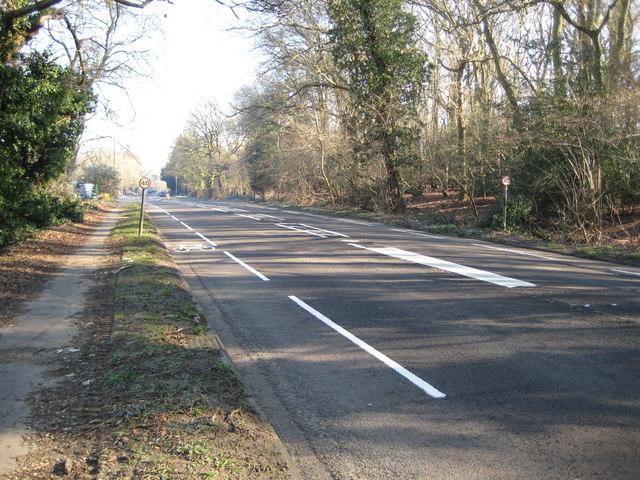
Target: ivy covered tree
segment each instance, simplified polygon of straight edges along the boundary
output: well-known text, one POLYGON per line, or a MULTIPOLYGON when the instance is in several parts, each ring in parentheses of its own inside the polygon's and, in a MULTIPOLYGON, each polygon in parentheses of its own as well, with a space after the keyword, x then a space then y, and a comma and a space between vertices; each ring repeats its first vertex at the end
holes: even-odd
POLYGON ((418 106, 427 76, 428 66, 426 53, 418 48, 417 23, 416 17, 403 9, 403 0, 331 0, 328 5, 333 27, 330 32, 336 63, 345 75, 350 95, 351 105, 346 121, 347 128, 354 146, 354 159, 362 166, 379 162, 384 166, 384 185, 378 191, 381 197, 381 206, 386 210, 397 212, 403 211, 405 207, 400 169, 417 161, 417 144, 419 136, 418 106))

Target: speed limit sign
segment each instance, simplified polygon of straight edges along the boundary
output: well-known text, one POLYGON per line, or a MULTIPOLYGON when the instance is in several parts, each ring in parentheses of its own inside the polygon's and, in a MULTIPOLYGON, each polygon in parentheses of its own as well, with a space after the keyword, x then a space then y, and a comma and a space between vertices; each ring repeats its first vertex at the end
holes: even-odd
POLYGON ((503 176, 501 180, 501 182, 503 186, 507 187, 511 185, 512 181, 510 176, 503 176))
POLYGON ((150 188, 152 183, 150 179, 146 177, 142 177, 139 181, 139 186, 144 190, 150 188))

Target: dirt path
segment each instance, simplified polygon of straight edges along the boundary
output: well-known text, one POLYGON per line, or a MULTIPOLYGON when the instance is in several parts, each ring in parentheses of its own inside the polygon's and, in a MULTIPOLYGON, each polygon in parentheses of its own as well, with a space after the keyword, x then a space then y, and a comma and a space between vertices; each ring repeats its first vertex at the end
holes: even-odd
POLYGON ((101 223, 90 235, 85 245, 68 258, 67 264, 56 274, 36 297, 22 306, 22 313, 0 326, 0 418, 0 475, 12 472, 17 465, 16 458, 29 452, 23 437, 30 433, 25 423, 29 412, 25 402, 28 395, 37 389, 53 385, 57 380, 47 372, 47 367, 56 357, 74 354, 74 349, 69 347, 70 340, 77 332, 73 321, 84 309, 86 295, 94 284, 90 274, 102 265, 105 241, 119 218, 119 213, 115 210, 105 215, 101 223))

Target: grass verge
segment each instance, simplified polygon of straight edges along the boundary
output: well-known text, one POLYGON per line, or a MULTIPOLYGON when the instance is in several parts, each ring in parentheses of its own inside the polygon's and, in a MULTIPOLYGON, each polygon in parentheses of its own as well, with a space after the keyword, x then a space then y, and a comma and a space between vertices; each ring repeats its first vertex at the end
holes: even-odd
POLYGON ((253 478, 258 479, 289 478, 285 463, 280 455, 277 440, 270 429, 247 407, 243 386, 229 366, 222 361, 221 351, 204 341, 205 321, 190 293, 186 289, 169 255, 149 222, 143 235, 138 237, 137 206, 130 206, 124 213, 122 222, 114 229, 112 240, 120 258, 115 285, 115 311, 110 339, 109 359, 104 378, 104 390, 112 410, 121 413, 100 453, 101 479, 198 479, 253 478))

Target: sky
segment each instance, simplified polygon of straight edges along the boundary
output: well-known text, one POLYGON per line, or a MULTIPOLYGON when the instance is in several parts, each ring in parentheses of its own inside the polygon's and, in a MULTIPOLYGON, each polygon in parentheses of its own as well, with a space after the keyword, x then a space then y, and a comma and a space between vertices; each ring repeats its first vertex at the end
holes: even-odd
POLYGON ((142 160, 144 174, 159 174, 168 157, 174 140, 183 130, 191 112, 205 102, 214 102, 224 109, 233 99, 235 93, 243 86, 254 82, 259 60, 257 54, 252 52, 253 40, 237 32, 227 31, 235 19, 233 13, 213 0, 180 0, 170 4, 163 2, 149 8, 148 13, 160 13, 160 20, 164 33, 148 39, 150 54, 149 78, 134 78, 126 80, 122 86, 126 91, 112 87, 100 89, 112 107, 118 109, 119 117, 116 123, 97 116, 89 121, 84 138, 86 148, 99 143, 89 140, 98 137, 108 137, 100 144, 103 148, 128 149, 142 160))

